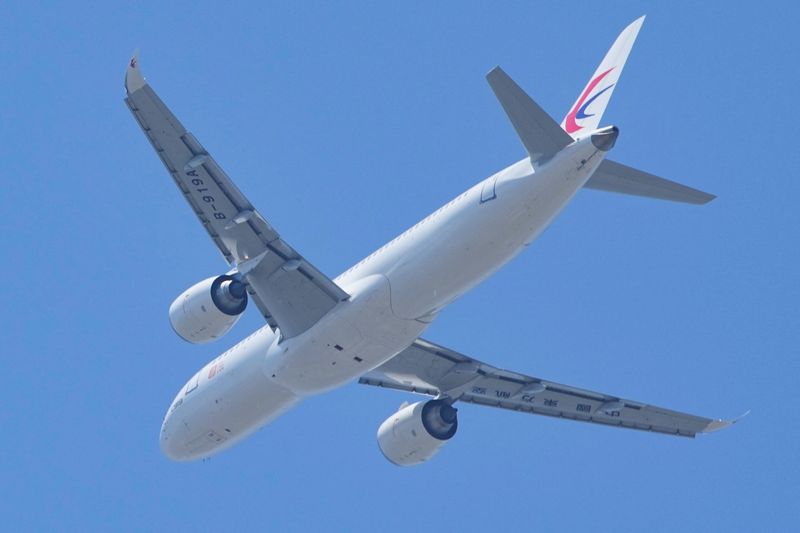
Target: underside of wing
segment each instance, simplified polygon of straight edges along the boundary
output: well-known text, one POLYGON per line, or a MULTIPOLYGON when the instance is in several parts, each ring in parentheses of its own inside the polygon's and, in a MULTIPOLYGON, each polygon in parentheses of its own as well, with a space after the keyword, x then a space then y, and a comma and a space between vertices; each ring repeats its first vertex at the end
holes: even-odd
POLYGON ((125 80, 127 95, 125 102, 188 203, 232 269, 232 273, 240 275, 247 284, 249 293, 271 327, 280 329, 283 337, 292 337, 306 330, 340 302, 350 297, 345 292, 292 248, 258 212, 196 138, 188 132, 142 77, 135 55, 129 64, 125 80))
POLYGON ((360 379, 359 383, 390 388, 458 401, 605 425, 690 437, 719 430, 732 424, 738 420, 716 420, 662 408, 631 400, 561 384, 522 374, 496 368, 444 347, 419 339, 407 349, 360 379))
POLYGON ((571 143, 573 139, 529 96, 499 67, 495 67, 486 76, 487 80, 510 120, 524 146, 528 152, 532 162, 549 158, 571 143))

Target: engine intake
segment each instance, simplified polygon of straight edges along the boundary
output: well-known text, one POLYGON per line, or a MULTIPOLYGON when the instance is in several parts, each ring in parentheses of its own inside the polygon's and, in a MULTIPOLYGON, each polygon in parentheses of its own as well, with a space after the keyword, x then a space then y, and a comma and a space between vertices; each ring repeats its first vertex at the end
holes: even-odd
POLYGON ((412 466, 426 461, 435 455, 447 441, 455 435, 458 426, 457 411, 451 404, 443 400, 432 400, 403 406, 380 425, 377 436, 379 446, 386 459, 399 466, 412 466))
POLYGON ((174 300, 169 309, 170 323, 177 334, 186 341, 198 344, 215 340, 227 333, 239 319, 246 308, 248 299, 245 284, 229 275, 222 275, 204 280, 191 287, 174 300))

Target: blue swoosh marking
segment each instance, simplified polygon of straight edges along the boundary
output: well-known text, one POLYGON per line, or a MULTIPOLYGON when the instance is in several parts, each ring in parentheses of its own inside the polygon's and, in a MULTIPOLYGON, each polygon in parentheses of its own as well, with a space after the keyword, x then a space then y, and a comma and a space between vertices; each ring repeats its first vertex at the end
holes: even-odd
POLYGON ((578 110, 575 115, 576 119, 581 119, 590 117, 595 115, 593 114, 586 114, 585 111, 590 104, 601 95, 605 92, 612 88, 616 84, 612 84, 607 87, 603 89, 596 94, 585 102, 578 110))

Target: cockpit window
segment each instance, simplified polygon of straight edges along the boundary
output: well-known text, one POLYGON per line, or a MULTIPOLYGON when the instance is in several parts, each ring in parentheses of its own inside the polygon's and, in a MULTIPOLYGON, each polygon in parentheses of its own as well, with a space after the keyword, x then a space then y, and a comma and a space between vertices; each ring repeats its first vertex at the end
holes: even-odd
POLYGON ((170 409, 170 413, 171 413, 180 406, 183 402, 183 398, 181 398, 176 401, 173 404, 170 409))

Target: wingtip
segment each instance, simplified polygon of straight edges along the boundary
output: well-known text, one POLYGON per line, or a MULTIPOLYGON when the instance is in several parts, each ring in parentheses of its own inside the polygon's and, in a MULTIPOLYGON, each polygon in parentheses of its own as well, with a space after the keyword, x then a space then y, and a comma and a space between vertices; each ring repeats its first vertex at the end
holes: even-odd
POLYGON ((708 198, 703 202, 703 205, 707 204, 716 199, 717 197, 717 196, 712 194, 708 194, 708 198))
POLYGON ((503 69, 498 65, 497 65, 493 67, 493 68, 489 70, 485 76, 487 80, 499 74, 504 73, 503 69))
POLYGON ((715 420, 710 422, 701 432, 704 433, 711 433, 716 432, 729 427, 735 424, 750 414, 751 410, 747 410, 746 412, 739 416, 732 419, 725 420, 721 419, 715 420))
POLYGON ((146 83, 139 67, 138 61, 139 49, 136 49, 130 59, 126 70, 125 81, 125 86, 127 94, 130 94, 142 88, 146 83))
POLYGON ((705 205, 711 202, 717 198, 717 196, 712 194, 701 191, 698 191, 699 194, 689 202, 697 205, 705 205))

